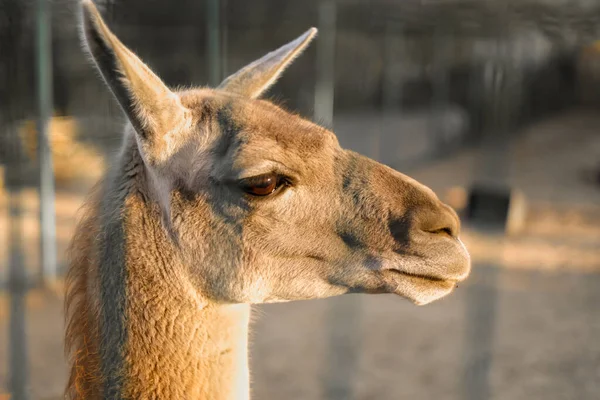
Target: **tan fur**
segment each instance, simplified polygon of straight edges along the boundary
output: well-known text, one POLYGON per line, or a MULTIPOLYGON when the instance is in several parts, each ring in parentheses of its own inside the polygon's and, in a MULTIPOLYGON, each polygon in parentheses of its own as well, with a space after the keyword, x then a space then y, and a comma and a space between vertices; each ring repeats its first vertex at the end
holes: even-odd
POLYGON ((95 284, 97 262, 96 258, 95 239, 98 234, 97 214, 99 198, 101 194, 102 181, 93 190, 87 202, 82 216, 79 222, 68 252, 70 263, 66 279, 65 313, 67 320, 65 339, 65 347, 71 367, 69 380, 66 393, 68 398, 89 399, 99 398, 99 392, 102 379, 100 372, 98 353, 98 306, 95 299, 96 295, 95 284))
POLYGON ((73 240, 66 305, 68 322, 66 341, 72 365, 67 398, 91 398, 107 396, 132 399, 157 398, 249 399, 249 377, 247 355, 249 304, 329 297, 346 293, 395 293, 421 305, 445 296, 470 273, 469 255, 458 238, 460 223, 455 212, 441 202, 432 191, 412 179, 374 161, 341 148, 333 133, 255 96, 265 91, 316 34, 313 30, 239 71, 216 89, 203 88, 172 92, 109 31, 91 2, 83 1, 83 35, 88 51, 131 122, 126 131, 122 153, 92 200, 73 240), (246 179, 275 172, 285 183, 274 195, 256 198, 242 190, 246 179), (177 110, 174 121, 163 110, 177 110))
POLYGON ((180 399, 187 398, 212 398, 211 393, 219 393, 220 398, 242 399, 248 394, 247 373, 246 343, 249 312, 249 306, 244 304, 220 306, 208 303, 195 289, 185 267, 178 262, 177 250, 170 241, 160 222, 160 210, 149 205, 138 195, 132 195, 127 202, 127 223, 133 226, 143 226, 144 230, 130 230, 127 235, 127 262, 129 273, 127 288, 131 291, 128 326, 129 336, 127 355, 131 378, 125 389, 125 397, 133 399, 150 398, 180 399), (237 369, 240 362, 243 369, 237 369), (223 369, 228 374, 220 374, 223 369))

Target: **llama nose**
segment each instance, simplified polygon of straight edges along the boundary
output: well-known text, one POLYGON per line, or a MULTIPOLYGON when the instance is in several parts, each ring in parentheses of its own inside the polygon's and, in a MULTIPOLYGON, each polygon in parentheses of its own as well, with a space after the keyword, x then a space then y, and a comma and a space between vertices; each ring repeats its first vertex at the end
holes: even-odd
POLYGON ((456 238, 460 235, 460 220, 456 212, 449 206, 441 202, 438 207, 432 214, 423 225, 421 229, 426 232, 438 235, 447 235, 456 238))

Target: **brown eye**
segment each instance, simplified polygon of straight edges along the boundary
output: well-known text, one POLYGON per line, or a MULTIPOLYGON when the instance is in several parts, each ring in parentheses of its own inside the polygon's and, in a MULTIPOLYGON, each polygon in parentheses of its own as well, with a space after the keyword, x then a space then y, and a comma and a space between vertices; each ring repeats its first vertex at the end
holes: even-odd
POLYGON ((247 193, 256 196, 265 196, 269 195, 273 193, 280 187, 283 182, 282 178, 276 174, 266 174, 260 176, 244 179, 241 183, 242 189, 247 193))

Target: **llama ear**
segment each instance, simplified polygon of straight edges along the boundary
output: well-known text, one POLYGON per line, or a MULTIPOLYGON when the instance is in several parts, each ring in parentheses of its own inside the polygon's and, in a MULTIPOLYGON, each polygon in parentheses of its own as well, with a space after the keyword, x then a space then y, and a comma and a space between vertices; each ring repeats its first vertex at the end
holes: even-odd
POLYGON ((317 28, 311 28, 295 40, 266 55, 243 68, 223 81, 218 88, 227 91, 240 94, 252 98, 257 98, 271 86, 274 84, 281 74, 305 49, 317 34, 317 28))
POLYGON ((154 146, 163 140, 165 135, 175 130, 185 119, 185 109, 181 104, 179 99, 136 55, 123 45, 104 23, 100 14, 91 0, 82 0, 82 22, 81 31, 82 41, 104 79, 132 124, 145 146, 154 146))

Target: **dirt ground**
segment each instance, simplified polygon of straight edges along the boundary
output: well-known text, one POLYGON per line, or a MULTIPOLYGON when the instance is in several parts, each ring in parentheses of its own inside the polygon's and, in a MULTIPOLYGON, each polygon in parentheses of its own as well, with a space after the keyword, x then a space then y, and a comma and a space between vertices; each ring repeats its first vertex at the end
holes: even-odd
MULTIPOLYGON (((578 179, 581 169, 594 165, 600 160, 600 118, 590 113, 574 111, 532 128, 515 145, 511 162, 511 183, 523 191, 529 203, 525 227, 520 233, 508 236, 485 234, 466 227, 463 238, 474 258, 473 276, 450 297, 421 308, 393 296, 351 295, 326 300, 257 306, 251 343, 252 391, 255 399, 508 399, 592 400, 600 398, 600 228, 600 190, 578 179), (564 130, 572 133, 566 140, 564 130)), ((28 297, 27 333, 32 399, 58 399, 67 375, 62 352, 62 294, 35 290, 28 297)), ((454 157, 409 173, 444 196, 451 187, 468 185, 475 163, 475 153, 464 152, 454 157)), ((29 271, 33 273, 37 264, 36 196, 32 191, 23 193, 24 215, 24 242, 30 246, 25 256, 29 271)), ((61 192, 56 199, 60 260, 74 224, 74 213, 83 197, 61 192)), ((8 390, 8 297, 4 293, 0 298, 0 396, 8 390)), ((5 228, 0 230, 0 260, 7 260, 5 228)), ((6 227, 6 200, 0 196, 0 226, 6 227)), ((0 261, 0 280, 5 278, 7 262, 0 261)))

